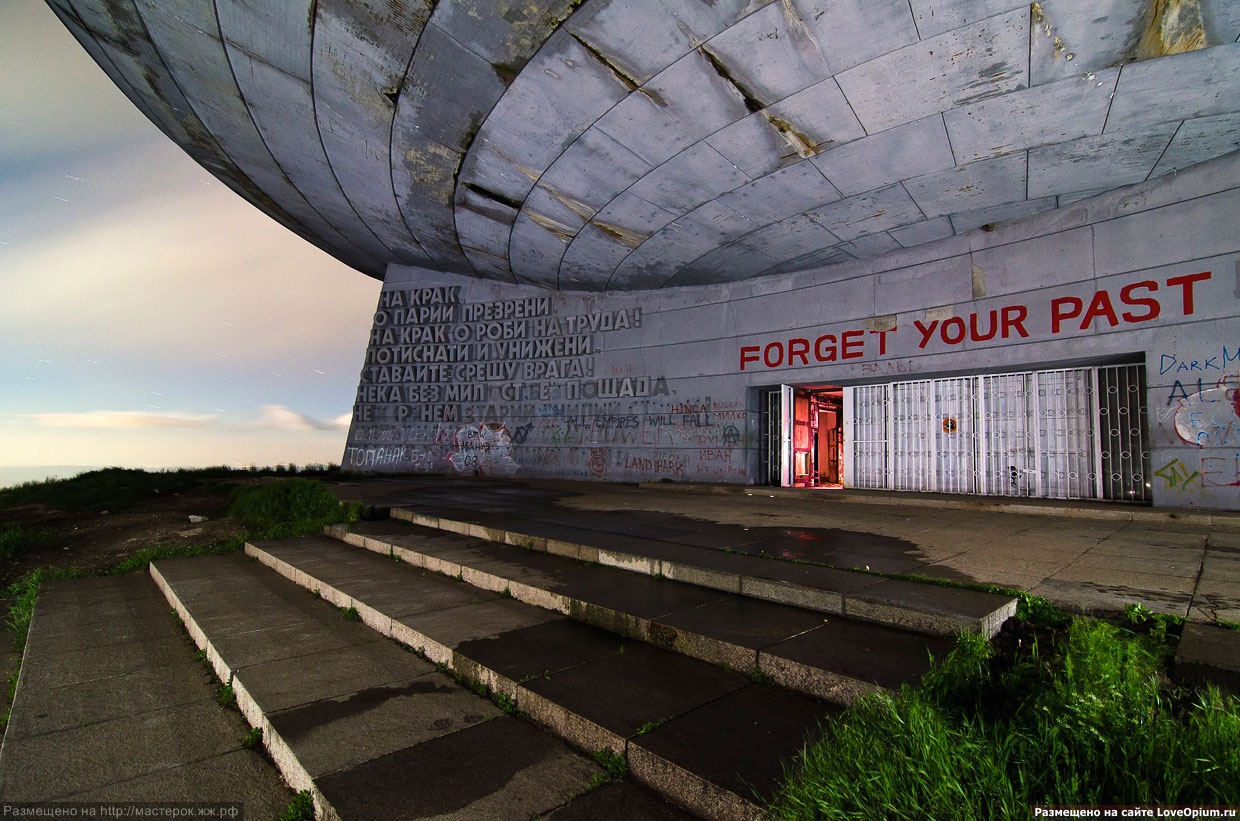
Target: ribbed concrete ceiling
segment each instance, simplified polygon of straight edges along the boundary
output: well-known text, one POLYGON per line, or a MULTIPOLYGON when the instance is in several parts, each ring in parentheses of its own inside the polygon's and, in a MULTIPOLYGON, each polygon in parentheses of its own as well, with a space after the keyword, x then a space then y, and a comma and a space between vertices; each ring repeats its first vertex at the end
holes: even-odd
POLYGON ((70 30, 140 108, 199 162, 264 211, 352 266, 378 277, 391 262, 570 290, 626 290, 733 281, 873 256, 1073 203, 1095 193, 1160 176, 1240 148, 1240 3, 1233 0, 1042 0, 767 0, 439 0, 48 0, 70 30))

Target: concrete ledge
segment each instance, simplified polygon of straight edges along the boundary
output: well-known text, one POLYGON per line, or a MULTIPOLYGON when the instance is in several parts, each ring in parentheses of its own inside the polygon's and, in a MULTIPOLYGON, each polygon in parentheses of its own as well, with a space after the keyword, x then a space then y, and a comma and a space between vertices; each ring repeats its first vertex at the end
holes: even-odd
POLYGON ((740 796, 689 771, 633 742, 628 749, 628 758, 631 776, 637 781, 664 795, 677 804, 704 818, 720 821, 769 821, 769 817, 760 807, 740 796))

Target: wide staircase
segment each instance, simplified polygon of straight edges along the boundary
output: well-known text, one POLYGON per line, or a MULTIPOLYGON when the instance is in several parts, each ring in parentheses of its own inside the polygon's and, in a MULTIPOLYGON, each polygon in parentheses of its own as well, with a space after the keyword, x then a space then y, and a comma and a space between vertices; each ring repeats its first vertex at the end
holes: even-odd
POLYGON ((523 518, 517 509, 451 512, 396 508, 389 519, 329 527, 324 536, 247 544, 246 554, 156 562, 150 572, 250 724, 263 730, 263 742, 292 788, 311 792, 321 819, 463 818, 757 818, 806 739, 857 696, 914 680, 951 647, 950 635, 963 629, 994 633, 1015 607, 1010 598, 799 564, 653 537, 657 526, 621 516, 603 526, 583 527, 523 518), (651 533, 615 533, 623 522, 651 533))

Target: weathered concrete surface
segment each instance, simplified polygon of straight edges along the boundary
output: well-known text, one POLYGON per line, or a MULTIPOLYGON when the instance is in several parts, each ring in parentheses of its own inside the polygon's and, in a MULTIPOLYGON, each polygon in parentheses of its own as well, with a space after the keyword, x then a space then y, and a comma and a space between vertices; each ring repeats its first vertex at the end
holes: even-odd
POLYGON ((1177 652, 1175 664, 1176 675, 1188 682, 1195 683, 1213 682, 1240 694, 1240 631, 1196 623, 1185 624, 1177 652))
MULTIPOLYGON (((669 522, 726 525, 743 536, 760 527, 807 531, 836 529, 875 537, 870 548, 876 556, 902 555, 915 561, 913 573, 969 584, 998 584, 1042 595, 1068 610, 1082 612, 1119 612, 1129 603, 1200 620, 1240 621, 1240 516, 1221 512, 1175 511, 1091 503, 977 500, 966 497, 682 485, 629 486, 582 482, 445 480, 439 479, 368 480, 364 485, 344 485, 344 494, 378 501, 387 507, 408 504, 464 517, 461 507, 486 507, 488 496, 502 489, 510 505, 517 488, 527 489, 522 515, 528 517, 537 509, 613 512, 618 520, 635 512, 669 517, 669 522)), ((788 561, 732 556, 724 558, 743 559, 752 578, 761 562, 783 576, 800 579, 815 570, 788 561)), ((599 517, 594 527, 607 527, 610 519, 599 517)), ((791 557, 814 561, 815 553, 791 557)))
POLYGON ((248 727, 236 712, 220 706, 211 672, 194 657, 194 649, 154 586, 142 575, 125 576, 49 583, 41 591, 31 625, 22 672, 0 759, 0 797, 7 801, 55 801, 235 802, 242 804, 248 817, 276 817, 292 796, 268 761, 242 744, 248 727))
MULTIPOLYGON (((430 663, 402 649, 318 598, 241 555, 162 562, 151 571, 222 679, 231 681, 241 710, 252 724, 263 728, 264 744, 291 784, 311 792, 321 813, 338 818, 368 817, 417 818, 455 811, 462 818, 493 814, 495 806, 520 806, 524 816, 550 811, 587 788, 599 769, 555 740, 488 729, 465 732, 506 719, 496 706, 459 686, 430 663), (448 744, 453 761, 463 758, 489 763, 497 778, 481 782, 471 770, 454 766, 410 791, 408 779, 394 779, 392 768, 439 757, 436 745, 448 744), (528 761, 523 757, 536 748, 541 751, 528 761)), ((312 539, 298 546, 321 574, 325 564, 312 539)), ((346 558, 342 574, 363 584, 383 578, 381 573, 359 574, 346 558)), ((438 576, 441 587, 465 588, 458 583, 438 576)), ((460 612, 459 602, 447 601, 447 612, 460 612)), ((366 557, 395 568, 395 564, 366 553, 366 557)))

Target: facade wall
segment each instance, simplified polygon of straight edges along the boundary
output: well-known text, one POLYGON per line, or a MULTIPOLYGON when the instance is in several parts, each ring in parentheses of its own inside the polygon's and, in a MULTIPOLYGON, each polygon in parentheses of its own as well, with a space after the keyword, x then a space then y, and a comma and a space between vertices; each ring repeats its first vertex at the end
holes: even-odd
POLYGON ((637 293, 565 294, 393 266, 387 271, 342 466, 354 470, 743 483, 757 481, 760 443, 758 389, 783 384, 859 385, 948 375, 1029 370, 1124 361, 1145 363, 1152 491, 1155 504, 1240 510, 1240 153, 1174 176, 1076 203, 1024 221, 831 268, 720 286, 637 293))

